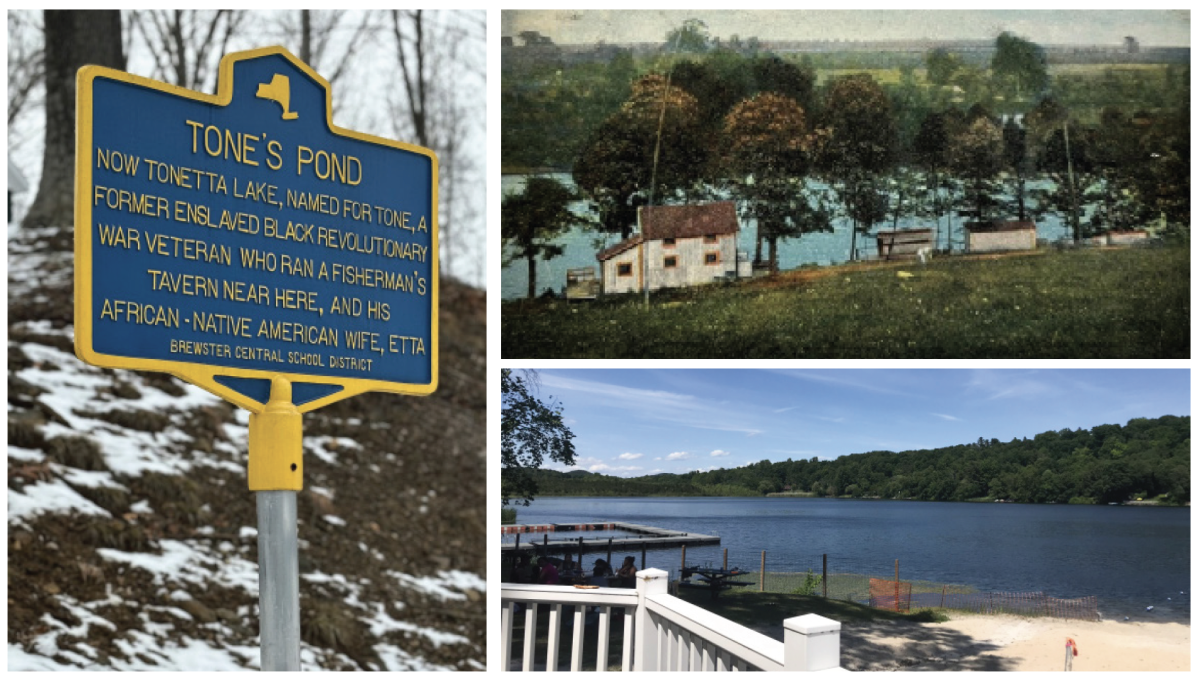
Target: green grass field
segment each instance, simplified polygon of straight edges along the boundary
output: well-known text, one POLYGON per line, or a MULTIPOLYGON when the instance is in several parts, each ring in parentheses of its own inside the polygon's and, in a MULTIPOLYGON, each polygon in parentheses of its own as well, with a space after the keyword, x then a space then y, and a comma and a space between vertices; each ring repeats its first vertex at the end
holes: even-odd
POLYGON ((639 296, 612 296, 595 302, 569 303, 559 300, 514 301, 502 304, 502 353, 504 358, 1188 358, 1190 342, 1190 257, 1185 247, 1048 251, 1004 257, 947 257, 928 264, 872 264, 792 271, 772 278, 654 293, 648 309, 639 296))

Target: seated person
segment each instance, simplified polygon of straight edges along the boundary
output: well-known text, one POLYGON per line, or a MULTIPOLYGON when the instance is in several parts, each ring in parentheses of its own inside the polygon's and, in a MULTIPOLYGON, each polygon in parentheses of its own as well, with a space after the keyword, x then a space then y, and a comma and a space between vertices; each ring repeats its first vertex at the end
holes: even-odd
POLYGON ((603 559, 595 559, 592 576, 595 577, 608 577, 613 575, 613 571, 607 562, 603 559))
POLYGON ((634 587, 637 570, 633 556, 626 556, 622 565, 615 574, 620 578, 619 587, 634 587))
POLYGON ((621 577, 635 577, 637 570, 635 563, 635 560, 633 556, 626 556, 621 567, 618 570, 617 575, 621 577))
POLYGON ((528 553, 521 553, 518 558, 518 561, 512 572, 511 582, 519 584, 532 584, 535 580, 535 569, 528 553))
POLYGON ((558 570, 550 560, 546 557, 539 557, 538 562, 540 569, 537 581, 539 584, 558 585, 560 579, 558 570))

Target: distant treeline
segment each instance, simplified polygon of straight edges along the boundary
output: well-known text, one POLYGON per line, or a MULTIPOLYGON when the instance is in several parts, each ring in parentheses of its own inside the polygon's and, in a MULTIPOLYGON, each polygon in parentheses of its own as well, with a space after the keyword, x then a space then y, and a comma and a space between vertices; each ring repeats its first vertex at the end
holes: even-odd
POLYGON ((536 473, 540 496, 756 496, 783 491, 811 492, 820 497, 844 497, 956 501, 994 499, 1032 503, 1069 503, 1098 504, 1159 497, 1167 504, 1190 503, 1190 417, 1164 416, 1156 419, 1136 418, 1124 425, 1103 425, 1090 429, 1051 431, 1007 442, 980 438, 974 443, 935 449, 900 452, 877 451, 844 456, 831 461, 811 460, 762 461, 742 468, 628 478, 620 478, 580 471, 566 473, 544 470, 536 473))

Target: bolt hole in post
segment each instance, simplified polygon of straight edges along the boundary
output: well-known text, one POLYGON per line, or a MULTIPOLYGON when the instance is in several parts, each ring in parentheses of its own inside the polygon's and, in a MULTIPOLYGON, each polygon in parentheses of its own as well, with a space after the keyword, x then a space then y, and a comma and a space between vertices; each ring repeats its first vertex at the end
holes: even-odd
POLYGON ((261 413, 252 413, 250 423, 249 462, 249 487, 256 495, 258 523, 261 667, 264 671, 298 671, 300 639, 299 620, 297 517, 296 494, 302 487, 302 475, 295 473, 302 465, 302 416, 292 401, 291 382, 279 376, 272 379, 269 401, 261 413))

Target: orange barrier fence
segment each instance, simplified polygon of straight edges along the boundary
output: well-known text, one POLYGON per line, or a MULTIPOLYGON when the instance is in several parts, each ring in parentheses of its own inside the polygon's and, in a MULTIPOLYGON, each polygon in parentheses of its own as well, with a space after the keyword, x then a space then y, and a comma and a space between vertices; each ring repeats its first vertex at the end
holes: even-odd
POLYGON ((900 581, 871 578, 869 585, 869 603, 871 607, 903 612, 909 612, 911 608, 912 584, 900 581))

